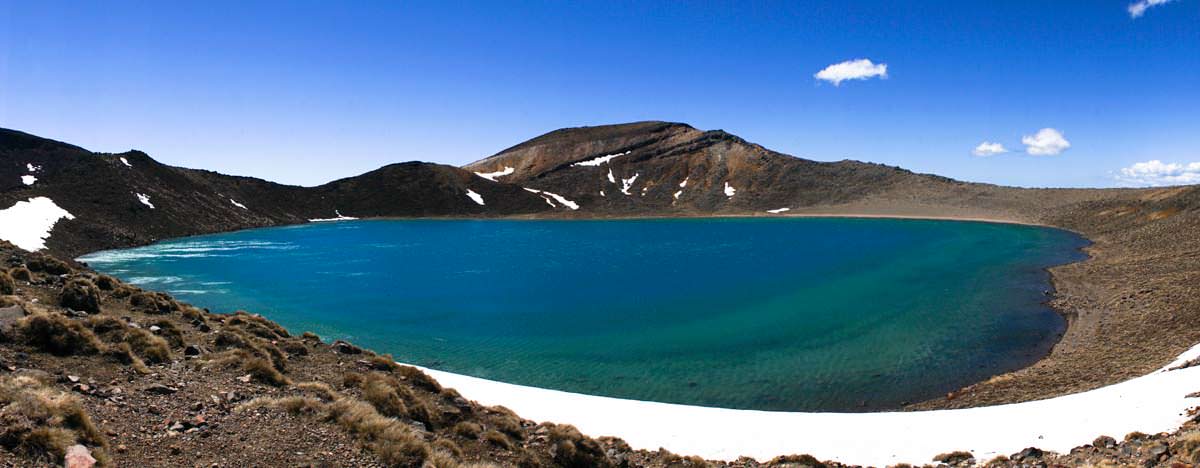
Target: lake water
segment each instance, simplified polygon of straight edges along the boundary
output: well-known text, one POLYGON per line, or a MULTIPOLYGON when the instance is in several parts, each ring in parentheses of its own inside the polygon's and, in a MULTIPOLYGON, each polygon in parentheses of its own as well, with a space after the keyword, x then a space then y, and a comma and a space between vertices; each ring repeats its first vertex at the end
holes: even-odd
POLYGON ((81 258, 98 270, 218 312, 244 309, 276 320, 294 332, 314 331, 327 340, 345 339, 412 364, 511 383, 614 397, 709 406, 771 410, 871 411, 929 398, 1033 361, 1046 354, 1064 328, 1064 321, 1044 304, 1050 281, 1044 267, 1082 259, 1083 238, 1063 231, 1026 226, 944 221, 816 218, 733 218, 595 221, 455 220, 390 220, 323 223, 178 239, 140 248, 92 254, 81 258))

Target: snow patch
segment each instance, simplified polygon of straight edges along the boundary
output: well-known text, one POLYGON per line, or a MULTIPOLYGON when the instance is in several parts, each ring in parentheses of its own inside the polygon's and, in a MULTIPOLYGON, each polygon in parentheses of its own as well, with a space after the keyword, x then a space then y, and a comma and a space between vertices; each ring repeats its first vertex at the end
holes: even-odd
POLYGON ((788 211, 790 211, 790 208, 786 207, 782 208, 775 209, 769 210, 767 210, 768 213, 777 214, 782 213, 788 211))
POLYGON ((27 163, 27 168, 28 172, 36 172, 41 170, 43 166, 36 166, 31 163, 27 163))
POLYGON ((23 184, 29 186, 33 185, 37 180, 38 179, 34 176, 30 175, 22 175, 21 178, 23 184))
MULTIPOLYGON (((900 463, 928 463, 936 454, 969 448, 977 460, 988 460, 998 455, 1014 453, 1028 446, 1067 454, 1072 448, 1090 443, 1096 436, 1139 432, 1150 433, 1173 431, 1188 419, 1187 409, 1200 403, 1200 399, 1189 397, 1200 380, 1200 365, 1172 371, 1161 371, 1095 390, 1043 400, 979 408, 905 412, 849 413, 815 413, 736 410, 618 399, 514 385, 423 368, 445 387, 455 388, 483 405, 503 405, 526 418, 574 425, 585 434, 619 436, 635 449, 666 450, 714 459, 731 460, 743 455, 763 460, 792 453, 808 453, 845 463, 884 466, 900 463)), ((1200 345, 1181 356, 1200 356, 1200 345)))
POLYGON ((572 167, 580 166, 595 167, 608 163, 614 158, 630 154, 632 150, 620 153, 611 154, 572 164, 572 167))
POLYGON ((673 194, 674 199, 678 200, 681 195, 683 192, 681 189, 673 194))
POLYGON ((75 219, 73 215, 56 205, 49 197, 37 197, 24 201, 18 201, 13 206, 6 209, 0 210, 0 238, 28 251, 34 251, 43 249, 54 225, 62 218, 75 219))
POLYGON ((332 218, 320 218, 310 219, 307 221, 314 222, 333 222, 338 221, 357 220, 358 218, 354 217, 350 217, 342 215, 339 210, 335 209, 335 213, 336 217, 332 218))
POLYGON ((524 190, 541 195, 545 201, 553 207, 556 205, 550 199, 556 200, 559 203, 573 210, 578 210, 579 206, 577 203, 559 195, 551 192, 524 187, 523 188, 524 190))
POLYGON ((685 188, 687 185, 689 178, 685 178, 679 185, 680 188, 685 188))
POLYGON ((736 190, 734 187, 730 186, 728 182, 724 182, 724 194, 728 197, 732 197, 736 194, 736 190))
POLYGON ((128 167, 132 167, 132 166, 125 157, 119 157, 119 159, 121 162, 123 164, 128 167))
POLYGON ((477 204, 482 206, 485 205, 484 199, 481 195, 477 193, 472 190, 468 189, 466 195, 473 201, 477 204))
POLYGON ((509 175, 514 173, 515 169, 511 167, 506 166, 503 170, 494 172, 487 173, 475 172, 476 175, 494 182, 496 182, 496 178, 499 177, 509 175))
POLYGON ((600 190, 599 192, 600 196, 604 197, 606 196, 604 190, 600 190))
POLYGON ((242 204, 231 198, 230 197, 230 202, 235 206, 244 209, 249 209, 244 205, 242 204))
POLYGON ((152 209, 156 208, 150 201, 150 197, 147 195, 139 193, 135 194, 140 202, 145 205, 152 209))
POLYGON ((632 177, 627 179, 623 178, 621 179, 622 185, 621 192, 626 195, 630 195, 629 190, 632 186, 640 174, 641 173, 637 173, 632 177))
POLYGON ((608 171, 607 178, 610 184, 611 183, 616 183, 611 167, 608 171))

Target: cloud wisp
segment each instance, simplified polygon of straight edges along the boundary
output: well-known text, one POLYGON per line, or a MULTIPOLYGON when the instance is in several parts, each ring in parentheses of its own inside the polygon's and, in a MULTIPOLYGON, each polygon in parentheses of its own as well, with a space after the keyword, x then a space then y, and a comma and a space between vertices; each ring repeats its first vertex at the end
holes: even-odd
POLYGON ((1059 130, 1052 128, 1044 128, 1032 135, 1026 135, 1022 138, 1022 142, 1026 147, 1026 152, 1031 155, 1042 156, 1051 156, 1060 154, 1071 146, 1064 136, 1059 130))
POLYGON ((1200 162, 1186 163, 1164 163, 1158 159, 1149 161, 1136 163, 1128 167, 1120 169, 1119 173, 1114 177, 1124 185, 1157 187, 1166 186, 1200 184, 1200 162))
POLYGON ((984 141, 972 150, 972 154, 976 156, 983 157, 992 156, 1009 152, 1009 150, 999 143, 984 141))
POLYGON ((1132 18, 1138 18, 1144 15, 1147 10, 1152 7, 1162 5, 1168 3, 1173 0, 1139 0, 1127 6, 1127 10, 1132 18))
POLYGON ((883 63, 877 64, 868 59, 857 59, 842 62, 830 65, 813 75, 816 79, 830 82, 839 87, 843 81, 852 80, 865 80, 873 78, 887 78, 887 73, 888 65, 883 63))

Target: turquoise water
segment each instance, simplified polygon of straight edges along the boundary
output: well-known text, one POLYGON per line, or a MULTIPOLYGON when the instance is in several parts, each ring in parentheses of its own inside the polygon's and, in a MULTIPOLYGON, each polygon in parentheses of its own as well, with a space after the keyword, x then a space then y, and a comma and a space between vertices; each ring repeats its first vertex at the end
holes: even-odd
POLYGON ((512 383, 614 397, 709 406, 771 410, 876 410, 928 398, 1027 364, 1046 354, 1065 326, 1062 319, 1044 304, 1049 283, 1045 267, 1081 259, 1083 239, 1063 231, 1023 226, 962 222, 872 219, 788 218, 588 221, 416 220, 357 221, 254 230, 173 240, 141 248, 97 253, 81 258, 97 269, 149 289, 164 290, 196 305, 223 312, 241 309, 263 314, 296 332, 312 330, 326 339, 346 339, 413 364, 512 383))

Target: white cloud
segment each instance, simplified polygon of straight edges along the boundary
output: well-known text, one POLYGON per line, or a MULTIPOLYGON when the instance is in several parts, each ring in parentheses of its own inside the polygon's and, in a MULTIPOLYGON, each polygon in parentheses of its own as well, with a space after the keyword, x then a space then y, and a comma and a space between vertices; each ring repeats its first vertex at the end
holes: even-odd
POLYGON ((1026 145, 1026 152, 1031 155, 1057 155, 1070 148, 1071 144, 1066 140, 1061 132, 1053 128, 1043 128, 1033 135, 1027 135, 1022 138, 1022 144, 1026 145))
POLYGON ((1174 163, 1164 163, 1158 160, 1135 163, 1131 167, 1122 168, 1116 176, 1119 181, 1127 185, 1142 186, 1162 186, 1200 184, 1200 161, 1186 164, 1174 163))
POLYGON ((864 80, 876 77, 887 78, 887 64, 876 64, 868 59, 857 59, 830 65, 815 74, 815 78, 833 83, 835 86, 839 86, 842 81, 851 80, 864 80))
POLYGON ((985 157, 1009 152, 1002 144, 993 142, 983 141, 971 152, 976 156, 985 157))
POLYGON ((1138 18, 1144 15, 1147 9, 1156 6, 1168 3, 1173 0, 1138 0, 1127 7, 1128 12, 1132 18, 1138 18))

